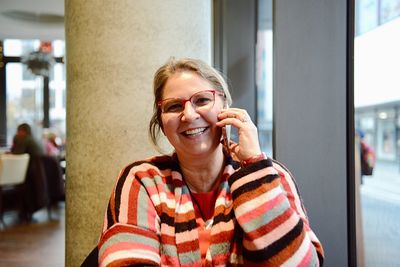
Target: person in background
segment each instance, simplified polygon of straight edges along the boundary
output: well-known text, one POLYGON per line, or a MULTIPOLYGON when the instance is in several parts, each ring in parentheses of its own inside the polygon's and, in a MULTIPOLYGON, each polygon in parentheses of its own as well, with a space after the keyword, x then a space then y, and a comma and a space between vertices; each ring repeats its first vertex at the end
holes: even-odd
POLYGON ((17 132, 14 137, 11 149, 11 153, 15 154, 19 154, 28 153, 31 157, 44 155, 44 151, 43 148, 40 143, 36 141, 32 134, 30 125, 26 123, 22 123, 24 124, 20 124, 17 128, 17 132))
POLYGON ((11 149, 11 153, 16 154, 21 154, 28 153, 30 156, 26 177, 23 198, 23 206, 22 211, 19 216, 21 221, 31 222, 33 218, 33 214, 40 209, 46 206, 48 202, 48 196, 46 192, 46 180, 44 170, 42 163, 42 158, 44 155, 44 151, 42 146, 32 135, 30 124, 24 123, 17 126, 17 132, 14 137, 11 149))
POLYGON ((376 156, 375 151, 366 141, 364 132, 360 129, 356 128, 356 136, 358 136, 359 143, 360 147, 360 157, 361 163, 360 161, 361 169, 361 184, 363 184, 364 178, 364 176, 372 176, 376 161, 376 156))
POLYGON ((61 151, 60 146, 58 141, 57 136, 55 133, 48 131, 47 130, 44 134, 44 146, 46 155, 57 157, 60 157, 61 155, 61 151))
POLYGON ((131 163, 121 170, 105 214, 103 230, 98 243, 98 266, 312 266, 323 265, 324 252, 321 244, 311 228, 295 182, 288 169, 262 152, 259 143, 257 129, 246 110, 230 107, 231 97, 226 83, 218 71, 202 61, 188 58, 180 59, 172 58, 154 74, 154 111, 149 127, 150 136, 156 147, 159 133, 163 133, 174 148, 172 155, 162 155, 131 163), (224 139, 224 131, 231 126, 237 128, 238 143, 224 139))

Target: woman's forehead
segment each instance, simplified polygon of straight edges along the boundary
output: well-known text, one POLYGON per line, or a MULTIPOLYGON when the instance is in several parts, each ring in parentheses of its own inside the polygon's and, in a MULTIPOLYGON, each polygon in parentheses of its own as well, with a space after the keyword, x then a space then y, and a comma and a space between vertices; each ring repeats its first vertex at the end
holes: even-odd
POLYGON ((163 89, 163 93, 162 94, 163 98, 178 97, 186 97, 190 95, 199 91, 213 89, 212 84, 208 81, 194 72, 187 71, 183 72, 176 73, 169 78, 166 83, 163 89))

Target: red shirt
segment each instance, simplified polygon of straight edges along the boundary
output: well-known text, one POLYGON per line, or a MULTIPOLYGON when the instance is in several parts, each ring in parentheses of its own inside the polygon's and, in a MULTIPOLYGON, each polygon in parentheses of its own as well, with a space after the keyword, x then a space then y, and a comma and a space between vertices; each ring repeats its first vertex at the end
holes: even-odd
POLYGON ((204 220, 208 221, 212 218, 214 213, 215 203, 218 194, 218 189, 210 192, 203 192, 199 193, 191 192, 193 200, 193 204, 196 216, 196 220, 198 228, 199 234, 199 242, 202 261, 204 266, 207 250, 210 243, 210 237, 211 227, 206 228, 206 223, 204 220))

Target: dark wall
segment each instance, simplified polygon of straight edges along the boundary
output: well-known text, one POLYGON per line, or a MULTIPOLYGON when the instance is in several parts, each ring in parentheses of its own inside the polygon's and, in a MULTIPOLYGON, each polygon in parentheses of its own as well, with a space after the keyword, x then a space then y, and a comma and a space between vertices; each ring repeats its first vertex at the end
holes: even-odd
POLYGON ((348 194, 349 186, 353 181, 351 161, 351 151, 355 151, 351 138, 351 116, 353 116, 350 106, 352 90, 351 76, 352 72, 350 64, 352 56, 349 50, 352 40, 348 36, 348 8, 346 0, 329 1, 307 0, 298 1, 276 0, 274 4, 274 21, 273 26, 274 46, 274 150, 276 159, 288 166, 295 176, 306 206, 312 227, 321 241, 326 251, 326 261, 324 266, 351 266, 352 246, 348 245, 352 234, 351 228, 352 194, 348 194))
POLYGON ((214 2, 214 65, 225 74, 232 94, 233 102, 233 106, 246 109, 254 122, 256 118, 256 103, 255 66, 255 52, 256 30, 257 17, 256 16, 256 0, 223 0, 214 2))
POLYGON ((3 43, 4 42, 0 41, 0 147, 2 147, 6 146, 7 142, 7 132, 6 113, 6 94, 5 73, 5 65, 4 56, 3 43))

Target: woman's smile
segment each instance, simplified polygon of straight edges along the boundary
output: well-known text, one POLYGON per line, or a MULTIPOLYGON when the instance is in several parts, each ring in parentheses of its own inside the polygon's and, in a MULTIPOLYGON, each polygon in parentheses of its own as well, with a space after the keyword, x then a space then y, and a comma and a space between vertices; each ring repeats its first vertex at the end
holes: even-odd
POLYGON ((185 136, 188 137, 196 137, 203 134, 208 128, 209 127, 200 127, 198 128, 194 128, 187 130, 181 133, 185 136))

